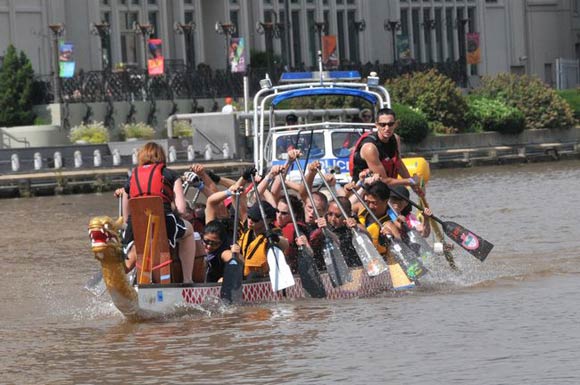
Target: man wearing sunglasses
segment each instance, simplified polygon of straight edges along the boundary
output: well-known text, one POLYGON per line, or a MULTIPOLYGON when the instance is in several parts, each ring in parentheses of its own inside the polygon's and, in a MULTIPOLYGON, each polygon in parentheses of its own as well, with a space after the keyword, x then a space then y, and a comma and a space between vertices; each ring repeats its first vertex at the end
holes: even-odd
POLYGON ((375 124, 376 131, 372 132, 367 132, 360 137, 351 153, 349 165, 351 175, 354 182, 358 181, 360 172, 367 170, 380 177, 380 180, 390 186, 402 185, 405 186, 411 186, 415 192, 422 195, 423 193, 418 184, 418 177, 411 177, 405 165, 402 161, 400 151, 400 138, 395 132, 398 125, 395 113, 391 108, 383 108, 377 112, 377 116, 375 124), (396 179, 399 174, 404 179, 396 179))

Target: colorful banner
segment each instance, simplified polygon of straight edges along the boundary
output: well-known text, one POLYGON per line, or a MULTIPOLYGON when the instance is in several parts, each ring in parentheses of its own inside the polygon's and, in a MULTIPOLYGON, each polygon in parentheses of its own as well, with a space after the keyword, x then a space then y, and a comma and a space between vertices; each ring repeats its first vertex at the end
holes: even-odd
POLYGON ((72 43, 64 42, 60 42, 59 47, 59 76, 62 78, 70 78, 74 76, 75 68, 75 64, 73 54, 74 47, 72 43))
POLYGON ((336 35, 323 35, 322 38, 322 60, 325 68, 330 69, 337 68, 339 63, 338 63, 337 40, 336 35))
POLYGON ((238 38, 232 38, 229 49, 229 59, 232 73, 241 72, 246 72, 246 56, 245 39, 242 37, 238 38))
POLYGON ((163 75, 164 71, 164 58, 162 52, 162 39, 149 39, 148 42, 149 59, 148 60, 148 75, 153 76, 163 75))
POLYGON ((473 32, 471 33, 467 33, 467 64, 477 64, 481 62, 480 39, 479 32, 473 32))
POLYGON ((397 57, 400 62, 406 63, 412 61, 412 55, 410 47, 409 39, 408 35, 402 35, 398 34, 400 35, 396 35, 396 45, 397 57))

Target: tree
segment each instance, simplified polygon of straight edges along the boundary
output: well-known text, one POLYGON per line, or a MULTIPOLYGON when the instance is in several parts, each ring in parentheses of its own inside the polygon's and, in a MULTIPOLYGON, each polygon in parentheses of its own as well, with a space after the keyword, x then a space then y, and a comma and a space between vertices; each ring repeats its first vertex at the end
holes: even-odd
POLYGON ((30 61, 23 52, 18 55, 14 46, 10 45, 7 49, 4 59, 3 65, 0 69, 0 127, 5 126, 9 127, 21 125, 28 125, 33 123, 35 116, 32 110, 32 95, 34 72, 30 61))

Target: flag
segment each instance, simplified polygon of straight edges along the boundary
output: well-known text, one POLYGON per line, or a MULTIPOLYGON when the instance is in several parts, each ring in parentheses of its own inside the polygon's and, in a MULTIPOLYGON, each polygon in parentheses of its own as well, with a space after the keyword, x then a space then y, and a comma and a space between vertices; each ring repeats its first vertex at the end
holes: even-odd
POLYGON ((162 52, 162 39, 148 39, 148 58, 148 74, 151 76, 156 76, 164 74, 164 58, 162 52))
POLYGON ((467 64, 477 64, 481 62, 480 39, 479 32, 473 32, 471 33, 467 33, 467 64))
POLYGON ((241 72, 246 72, 246 58, 245 39, 242 37, 239 38, 232 38, 229 49, 229 59, 232 73, 241 72))
POLYGON ((73 57, 73 53, 74 47, 72 43, 64 42, 60 42, 59 47, 59 76, 62 78, 70 78, 74 76, 75 68, 75 62, 73 57))
POLYGON ((337 38, 336 35, 323 35, 322 38, 322 60, 324 65, 326 69, 338 68, 337 38))
POLYGON ((402 62, 412 62, 412 56, 410 48, 409 37, 406 35, 398 34, 400 35, 396 35, 396 48, 397 52, 398 60, 402 62))

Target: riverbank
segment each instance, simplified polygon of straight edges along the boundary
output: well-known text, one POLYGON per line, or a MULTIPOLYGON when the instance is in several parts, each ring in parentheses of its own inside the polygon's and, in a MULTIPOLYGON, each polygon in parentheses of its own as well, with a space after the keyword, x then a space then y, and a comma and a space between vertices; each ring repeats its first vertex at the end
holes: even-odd
MULTIPOLYGON (((86 145, 54 147, 0 150, 0 161, 3 165, 0 176, 0 198, 23 197, 42 195, 81 193, 112 190, 124 184, 128 171, 132 168, 131 151, 125 152, 120 156, 120 165, 114 166, 114 153, 105 145, 86 145), (15 153, 19 156, 22 172, 11 172, 9 167, 15 153), (63 156, 61 167, 55 169, 55 159, 50 156, 59 151, 63 156), (35 170, 33 166, 38 159, 33 159, 34 154, 39 154, 42 167, 35 170), (80 151, 83 151, 79 168, 73 156, 80 151), (98 151, 100 157, 98 163, 94 154, 98 151)), ((580 127, 563 130, 527 130, 517 135, 504 135, 494 132, 475 134, 466 134, 430 136, 418 145, 410 146, 403 145, 402 152, 405 157, 423 157, 428 160, 432 169, 457 168, 522 163, 547 162, 569 159, 580 159, 580 127)), ((248 159, 222 159, 207 161, 201 159, 197 152, 194 161, 188 161, 186 151, 176 151, 176 161, 170 164, 171 168, 184 171, 193 163, 201 163, 223 176, 241 175, 242 169, 253 163, 248 159)))

